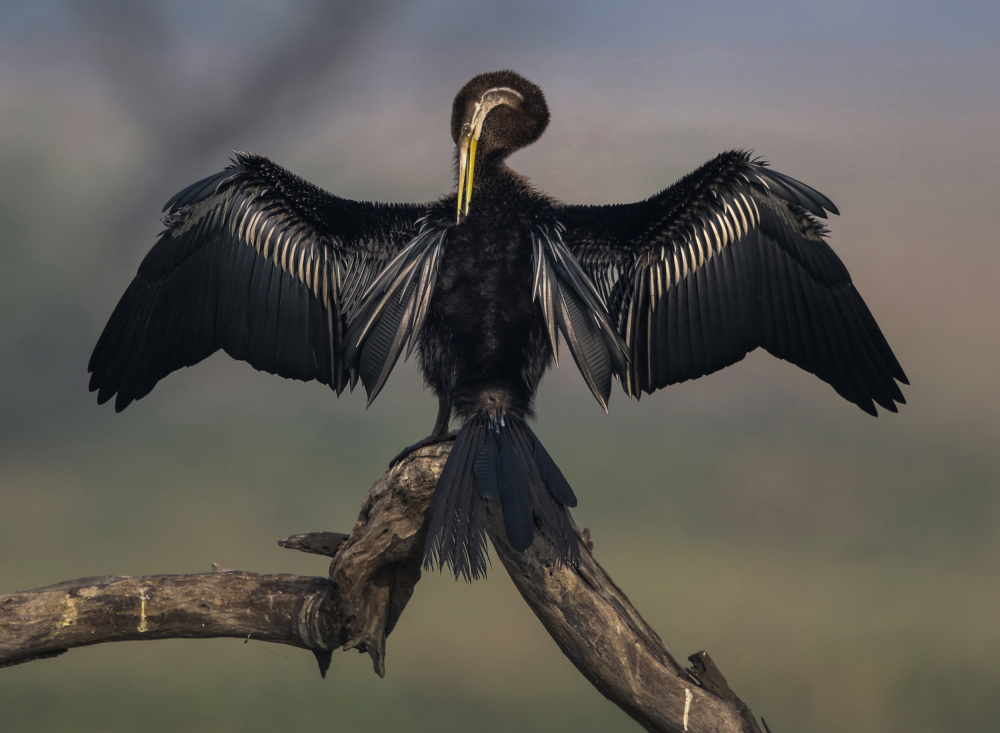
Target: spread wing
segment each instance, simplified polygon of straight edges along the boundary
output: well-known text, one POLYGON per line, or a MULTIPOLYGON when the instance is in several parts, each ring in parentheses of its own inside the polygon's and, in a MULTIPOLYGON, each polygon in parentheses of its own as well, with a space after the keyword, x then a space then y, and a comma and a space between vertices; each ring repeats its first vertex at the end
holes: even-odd
POLYGON ((89 363, 90 385, 101 404, 117 394, 116 411, 149 393, 158 381, 181 367, 193 365, 220 349, 258 369, 290 378, 323 382, 339 393, 350 380, 342 352, 346 322, 381 269, 415 234, 426 207, 350 201, 335 197, 260 156, 239 154, 228 168, 181 191, 166 204, 166 226, 115 309, 96 346, 89 363))
POLYGON ((741 150, 722 154, 649 200, 628 205, 563 207, 558 215, 566 228, 565 240, 607 303, 610 316, 628 346, 629 366, 621 377, 625 391, 634 396, 716 371, 736 362, 757 346, 814 374, 867 413, 876 414, 875 404, 894 412, 905 401, 897 382, 908 384, 906 376, 839 258, 825 241, 826 230, 818 219, 837 211, 832 202, 814 189, 775 171, 741 150))

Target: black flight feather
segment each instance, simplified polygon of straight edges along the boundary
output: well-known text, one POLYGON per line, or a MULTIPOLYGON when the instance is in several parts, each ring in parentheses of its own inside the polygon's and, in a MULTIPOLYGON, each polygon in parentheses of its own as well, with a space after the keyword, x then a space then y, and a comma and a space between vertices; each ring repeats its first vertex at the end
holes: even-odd
POLYGON ((904 399, 897 383, 909 383, 842 263, 825 241, 825 228, 815 219, 838 211, 826 196, 740 151, 724 153, 655 196, 637 204, 606 206, 565 206, 560 213, 565 242, 608 303, 610 318, 626 341, 630 362, 622 385, 633 396, 707 374, 740 360, 757 346, 814 374, 864 411, 875 415, 875 403, 893 412, 904 399))
POLYGON ((116 410, 147 394, 159 380, 178 368, 195 364, 220 348, 259 369, 295 379, 316 379, 339 391, 348 383, 341 343, 348 312, 358 307, 361 295, 382 268, 417 232, 417 222, 426 207, 364 203, 338 198, 306 182, 260 156, 239 154, 229 168, 183 189, 166 203, 165 228, 111 317, 90 359, 91 385, 101 403, 117 394, 116 410), (328 313, 327 328, 318 328, 317 308, 328 313))

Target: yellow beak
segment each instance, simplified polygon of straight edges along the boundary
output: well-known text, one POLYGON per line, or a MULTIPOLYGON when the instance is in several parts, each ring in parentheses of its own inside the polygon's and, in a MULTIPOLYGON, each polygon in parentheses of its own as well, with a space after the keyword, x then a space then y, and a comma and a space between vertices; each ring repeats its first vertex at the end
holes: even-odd
POLYGON ((461 221, 464 215, 468 214, 472 193, 476 151, 478 138, 472 126, 465 124, 459 143, 458 201, 457 221, 461 221))

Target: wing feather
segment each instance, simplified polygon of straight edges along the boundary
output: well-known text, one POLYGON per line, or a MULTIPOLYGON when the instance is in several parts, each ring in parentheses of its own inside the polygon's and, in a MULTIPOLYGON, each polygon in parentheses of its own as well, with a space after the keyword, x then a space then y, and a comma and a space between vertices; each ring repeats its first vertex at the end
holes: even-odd
POLYGON ((537 223, 532 230, 534 274, 534 298, 540 305, 553 351, 557 354, 556 332, 561 332, 580 371, 592 392, 605 410, 610 396, 612 374, 624 374, 627 364, 626 347, 608 316, 604 299, 562 240, 562 227, 537 223))
POLYGON ((370 404, 381 390, 405 346, 409 343, 408 356, 422 327, 437 280, 437 275, 447 239, 447 229, 423 219, 419 233, 378 275, 363 294, 356 312, 352 313, 346 338, 345 361, 349 369, 358 374, 366 390, 370 404))
POLYGON ((294 379, 320 381, 340 392, 349 378, 343 355, 343 338, 350 313, 358 308, 364 292, 389 260, 417 233, 417 221, 427 207, 356 202, 332 196, 260 156, 239 153, 229 168, 182 189, 166 203, 165 230, 143 261, 99 339, 90 361, 91 386, 102 403, 116 395, 117 411, 149 393, 158 381, 179 368, 193 365, 220 349, 258 369, 294 379))
POLYGON ((908 384, 907 378, 840 259, 826 243, 826 230, 819 220, 838 210, 826 196, 739 150, 722 154, 664 191, 641 203, 609 206, 566 206, 558 210, 567 246, 596 287, 627 347, 629 359, 625 368, 613 367, 627 392, 634 396, 713 372, 734 363, 758 346, 812 373, 865 411, 876 415, 875 404, 893 412, 904 399, 898 383, 908 384))

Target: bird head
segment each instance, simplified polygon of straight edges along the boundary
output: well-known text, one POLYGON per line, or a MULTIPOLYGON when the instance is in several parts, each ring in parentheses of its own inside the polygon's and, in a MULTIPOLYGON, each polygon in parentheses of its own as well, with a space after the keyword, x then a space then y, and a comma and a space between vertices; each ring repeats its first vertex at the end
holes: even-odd
POLYGON ((534 142, 541 136, 549 121, 549 111, 542 92, 536 85, 512 71, 498 71, 479 75, 470 80, 457 95, 454 102, 451 122, 452 136, 457 147, 458 167, 458 220, 468 213, 472 192, 477 154, 481 161, 499 162, 515 151, 534 142))

